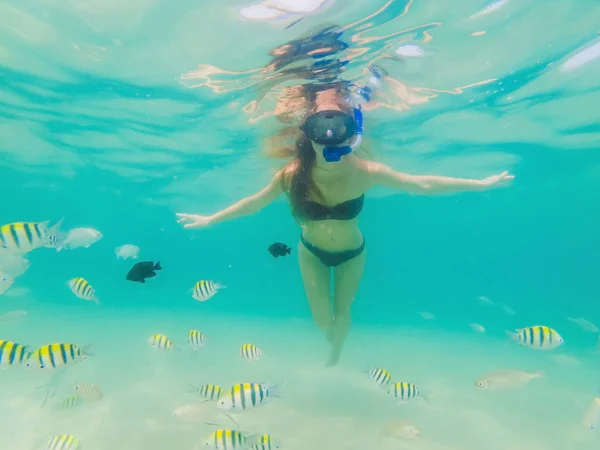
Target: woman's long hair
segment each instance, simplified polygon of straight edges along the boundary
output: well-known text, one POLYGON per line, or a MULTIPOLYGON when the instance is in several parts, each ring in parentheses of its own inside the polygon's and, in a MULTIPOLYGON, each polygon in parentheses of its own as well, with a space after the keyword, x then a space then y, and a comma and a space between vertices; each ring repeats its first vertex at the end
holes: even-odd
MULTIPOLYGON (((306 205, 310 197, 323 201, 323 196, 313 178, 313 172, 317 158, 312 142, 297 126, 288 126, 269 138, 269 147, 267 153, 270 157, 287 158, 293 157, 293 159, 283 170, 281 180, 284 190, 288 194, 294 217, 301 220, 306 216, 306 205)), ((312 90, 310 85, 303 85, 302 95, 308 107, 304 110, 306 118, 315 111, 318 91, 312 90)), ((339 86, 339 92, 340 98, 347 98, 344 87, 339 86)), ((341 110, 351 110, 350 105, 344 103, 340 104, 341 110)), ((288 110, 284 115, 283 111, 281 115, 287 119, 288 110)), ((280 122, 289 122, 285 119, 280 122)))

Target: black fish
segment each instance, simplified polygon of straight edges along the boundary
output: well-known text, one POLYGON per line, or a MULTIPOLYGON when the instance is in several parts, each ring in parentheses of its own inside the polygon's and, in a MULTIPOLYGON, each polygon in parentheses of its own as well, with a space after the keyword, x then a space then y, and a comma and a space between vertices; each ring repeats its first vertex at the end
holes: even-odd
POLYGON ((291 254, 291 248, 286 245, 287 244, 279 243, 272 243, 268 248, 269 253, 275 258, 291 254))
POLYGON ((155 265, 152 261, 148 261, 144 262, 140 262, 136 263, 128 273, 126 277, 127 280, 135 282, 145 283, 145 279, 152 278, 156 276, 156 270, 163 270, 158 261, 155 265))

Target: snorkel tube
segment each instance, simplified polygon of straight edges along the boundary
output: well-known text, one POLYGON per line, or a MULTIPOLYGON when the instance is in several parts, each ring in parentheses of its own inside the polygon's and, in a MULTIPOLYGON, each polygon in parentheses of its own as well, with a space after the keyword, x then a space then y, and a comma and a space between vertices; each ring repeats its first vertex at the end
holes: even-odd
POLYGON ((371 100, 374 90, 380 86, 383 70, 376 66, 372 65, 367 68, 371 74, 362 87, 358 88, 352 99, 353 105, 354 118, 356 126, 356 130, 352 142, 347 145, 341 146, 328 146, 323 148, 323 156, 326 162, 339 162, 341 157, 350 153, 361 144, 363 135, 363 124, 362 105, 367 103, 371 100))

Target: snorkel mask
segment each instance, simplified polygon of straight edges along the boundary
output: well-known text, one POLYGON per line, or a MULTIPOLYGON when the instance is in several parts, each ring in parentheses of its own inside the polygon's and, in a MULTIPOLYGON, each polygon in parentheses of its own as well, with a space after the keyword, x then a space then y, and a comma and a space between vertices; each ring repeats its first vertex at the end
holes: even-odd
POLYGON ((361 143, 363 130, 362 125, 362 113, 360 108, 353 108, 354 117, 342 111, 332 110, 321 111, 310 116, 306 120, 299 128, 313 141, 324 146, 323 151, 323 157, 328 162, 336 162, 340 161, 341 157, 348 154, 361 143), (354 137, 351 143, 342 146, 342 144, 352 138, 354 137))
POLYGON ((323 151, 323 156, 326 162, 339 162, 341 157, 350 153, 361 144, 363 132, 363 119, 361 105, 368 102, 372 96, 374 88, 378 87, 382 74, 382 70, 375 66, 369 66, 370 76, 363 87, 357 89, 351 100, 353 105, 353 116, 343 111, 331 110, 321 111, 308 117, 300 127, 309 139, 324 146, 323 151), (342 145, 352 137, 352 141, 342 145))

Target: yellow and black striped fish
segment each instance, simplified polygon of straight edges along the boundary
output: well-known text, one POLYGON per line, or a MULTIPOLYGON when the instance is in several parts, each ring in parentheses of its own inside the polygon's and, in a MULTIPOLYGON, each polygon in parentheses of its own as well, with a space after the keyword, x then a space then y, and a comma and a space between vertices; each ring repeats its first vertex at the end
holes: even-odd
POLYGON ((72 409, 77 407, 83 404, 83 399, 77 395, 74 395, 64 399, 61 404, 62 408, 67 409, 72 409))
POLYGON ((406 382, 396 382, 391 386, 389 388, 387 392, 396 398, 402 401, 406 401, 420 396, 420 392, 418 388, 413 384, 406 382))
POLYGON ((253 344, 242 344, 239 354, 242 358, 247 360, 251 362, 259 360, 263 353, 263 352, 260 348, 253 344))
POLYGON ((151 346, 158 349, 168 351, 175 349, 174 343, 168 338, 162 334, 153 334, 148 340, 151 346))
POLYGON ((203 398, 207 400, 215 401, 219 399, 224 393, 224 389, 217 385, 209 384, 205 384, 201 386, 195 386, 191 385, 191 391, 199 394, 203 398))
POLYGON ((239 431, 226 429, 218 429, 210 435, 205 443, 206 448, 216 450, 235 450, 239 449, 243 450, 247 448, 247 439, 245 435, 239 431))
POLYGON ((205 344, 206 339, 204 334, 202 332, 195 330, 190 330, 188 333, 188 342, 193 349, 198 349, 202 348, 205 344))
POLYGON ((27 346, 10 341, 0 340, 0 367, 19 365, 28 359, 29 355, 28 346, 27 346))
POLYGON ((533 326, 521 329, 518 329, 513 332, 506 330, 511 340, 515 341, 521 345, 538 350, 551 350, 561 345, 564 341, 563 339, 557 331, 547 326, 533 326))
POLYGON ((79 298, 86 300, 96 302, 94 303, 99 304, 99 300, 96 295, 95 291, 89 283, 84 278, 78 277, 72 279, 68 281, 68 285, 72 292, 79 298))
POLYGON ((83 349, 73 344, 67 343, 56 343, 43 346, 29 355, 26 366, 32 368, 47 370, 52 370, 75 364, 85 359, 90 355, 87 351, 89 346, 84 347, 83 349))
POLYGON ((82 383, 77 383, 73 388, 73 393, 81 398, 86 401, 94 401, 102 399, 103 395, 99 388, 95 385, 91 383, 84 382, 82 383))
POLYGON ((271 436, 267 434, 262 434, 264 435, 253 437, 248 439, 251 445, 250 446, 252 450, 275 450, 280 448, 279 445, 274 442, 271 436))
POLYGON ((241 383, 235 385, 218 400, 217 405, 220 409, 226 410, 243 411, 252 408, 258 407, 265 404, 269 399, 276 396, 274 391, 277 386, 269 386, 259 383, 241 383))
POLYGON ((368 372, 369 378, 373 380, 378 384, 382 386, 388 385, 391 381, 392 377, 390 372, 384 369, 378 368, 374 368, 368 372))
POLYGON ((56 236, 61 234, 59 230, 62 220, 49 229, 49 221, 39 222, 19 222, 7 224, 0 227, 0 251, 23 254, 36 249, 50 245, 49 236, 56 236))
POLYGON ((192 297, 197 300, 202 302, 210 299, 217 293, 219 289, 226 288, 221 283, 208 280, 201 280, 196 283, 193 289, 192 297))
POLYGON ((80 443, 76 437, 71 435, 64 434, 55 436, 48 441, 47 442, 43 450, 78 450, 82 447, 80 443))

